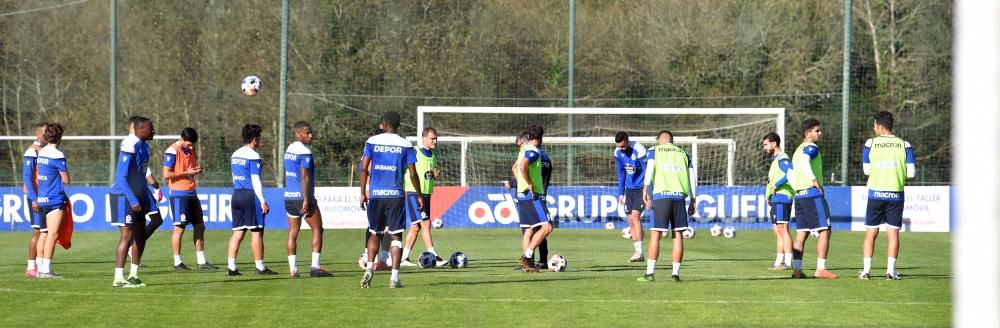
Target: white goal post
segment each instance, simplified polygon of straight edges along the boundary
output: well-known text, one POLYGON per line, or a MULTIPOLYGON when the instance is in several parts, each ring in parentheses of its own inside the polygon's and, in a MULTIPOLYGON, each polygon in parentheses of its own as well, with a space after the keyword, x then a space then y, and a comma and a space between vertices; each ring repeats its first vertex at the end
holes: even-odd
MULTIPOLYGON (((736 141, 732 139, 701 139, 694 137, 674 137, 674 143, 691 145, 692 174, 697 180, 698 174, 698 144, 726 145, 727 149, 727 163, 726 167, 727 186, 734 186, 734 167, 736 147, 736 141)), ((484 144, 511 144, 515 143, 515 137, 475 136, 465 137, 443 136, 438 138, 438 143, 459 143, 461 148, 460 155, 460 186, 468 186, 468 150, 469 144, 479 143, 484 144)), ((614 137, 545 137, 545 144, 578 145, 607 145, 609 155, 614 147, 614 137)), ((656 144, 656 137, 633 137, 629 139, 651 147, 656 144)), ((412 136, 406 140, 419 144, 420 138, 412 136)), ((609 156, 609 164, 612 161, 609 156)))
POLYGON ((495 114, 580 114, 603 115, 776 115, 776 132, 781 138, 781 148, 784 149, 785 135, 785 108, 589 108, 579 107, 567 108, 545 107, 475 107, 453 106, 417 106, 417 132, 422 131, 425 126, 425 114, 432 113, 495 114))

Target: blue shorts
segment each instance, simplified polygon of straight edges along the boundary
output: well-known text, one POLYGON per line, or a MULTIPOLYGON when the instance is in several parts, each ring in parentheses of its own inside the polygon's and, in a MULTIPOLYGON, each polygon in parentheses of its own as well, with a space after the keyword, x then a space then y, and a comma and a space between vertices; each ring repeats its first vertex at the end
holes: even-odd
POLYGON ((820 231, 829 229, 831 225, 831 218, 828 204, 823 194, 817 196, 797 197, 794 200, 794 206, 796 213, 795 219, 797 231, 820 231))
POLYGON ((533 200, 530 194, 518 193, 516 203, 520 226, 522 228, 532 228, 550 223, 545 205, 543 202, 544 198, 540 196, 538 200, 533 200))
POLYGON ((626 189, 624 195, 624 202, 625 214, 626 216, 630 215, 632 211, 638 211, 640 215, 642 214, 645 209, 645 204, 643 198, 643 189, 626 189))
POLYGON ((262 209, 262 205, 253 190, 249 189, 235 189, 233 193, 231 204, 233 218, 232 225, 232 230, 256 230, 263 229, 265 224, 265 218, 262 209))
POLYGON ((770 204, 770 211, 769 215, 773 224, 788 224, 791 218, 792 203, 776 202, 770 204))
POLYGON ((31 201, 29 201, 28 206, 30 224, 33 229, 37 229, 41 231, 44 229, 44 231, 47 231, 47 225, 46 220, 39 216, 38 212, 34 211, 33 207, 30 205, 31 201))
POLYGON ((57 204, 55 205, 39 205, 39 209, 38 218, 40 222, 42 222, 39 228, 39 232, 48 232, 47 221, 47 215, 54 211, 66 209, 64 204, 57 204))
POLYGON ((689 227, 688 222, 688 216, 684 199, 677 199, 665 198, 661 199, 653 200, 653 206, 652 210, 653 216, 653 225, 650 230, 655 231, 667 232, 672 231, 681 231, 685 230, 689 227))
POLYGON ((204 223, 202 207, 200 201, 197 196, 175 196, 170 198, 170 203, 169 201, 174 226, 185 227, 188 223, 195 225, 204 223))
POLYGON ((883 224, 895 229, 901 229, 903 221, 903 216, 904 202, 902 199, 898 200, 881 200, 869 199, 867 204, 865 224, 866 228, 877 228, 883 224))
POLYGON ((423 195, 422 199, 423 203, 423 208, 419 210, 417 199, 418 195, 415 193, 406 193, 406 205, 405 212, 406 218, 411 224, 417 224, 430 218, 430 203, 431 195, 423 195))
POLYGON ((149 204, 149 213, 147 214, 155 214, 159 213, 159 208, 158 203, 152 191, 151 190, 148 194, 149 204))
POLYGON ((369 225, 369 232, 381 236, 388 227, 389 234, 397 234, 402 233, 405 229, 404 198, 373 198, 368 200, 367 209, 367 213, 369 225))
POLYGON ((302 218, 306 216, 312 215, 314 213, 318 212, 318 201, 314 198, 310 200, 311 204, 310 203, 311 207, 305 215, 299 213, 302 207, 304 200, 302 199, 285 199, 284 204, 287 218, 302 218))
POLYGON ((149 198, 140 198, 139 201, 140 211, 134 213, 126 196, 121 194, 109 194, 109 207, 111 211, 111 225, 120 227, 133 224, 134 223, 145 225, 145 218, 149 213, 150 206, 148 203, 149 198), (137 220, 133 218, 141 218, 137 220))

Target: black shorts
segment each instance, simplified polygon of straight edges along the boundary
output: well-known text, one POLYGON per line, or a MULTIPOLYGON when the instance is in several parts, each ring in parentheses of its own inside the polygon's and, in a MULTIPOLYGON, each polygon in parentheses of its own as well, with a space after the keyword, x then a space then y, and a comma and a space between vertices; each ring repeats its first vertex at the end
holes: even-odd
POLYGON ((173 226, 184 227, 189 223, 195 225, 204 223, 203 212, 200 201, 197 196, 176 196, 171 198, 169 203, 173 221, 173 226))
POLYGON ((263 229, 265 224, 265 217, 262 211, 262 205, 253 190, 247 189, 235 189, 233 193, 231 204, 232 216, 233 216, 232 227, 233 230, 252 230, 263 229))
POLYGON ((419 210, 417 199, 418 195, 415 193, 406 193, 406 208, 405 210, 406 218, 411 224, 417 224, 430 218, 430 205, 431 195, 423 195, 422 200, 423 204, 423 208, 419 210))
POLYGON ((299 213, 302 207, 303 199, 297 199, 294 200, 290 199, 285 199, 284 204, 287 218, 302 218, 306 216, 312 215, 314 213, 318 212, 318 205, 317 200, 314 198, 310 200, 310 208, 307 213, 303 215, 299 213))
POLYGON ((865 224, 866 228, 879 228, 882 224, 886 224, 889 228, 901 229, 903 221, 904 200, 879 200, 869 199, 867 204, 865 224))
POLYGON ((368 231, 374 234, 382 235, 387 227, 390 234, 397 234, 402 233, 405 229, 404 198, 374 198, 368 200, 367 209, 367 215, 369 224, 368 231))
POLYGON ((804 197, 796 197, 794 200, 794 206, 796 213, 795 221, 797 231, 820 231, 829 229, 831 225, 831 219, 829 207, 823 195, 818 196, 804 197))
POLYGON ((64 204, 57 204, 55 205, 48 205, 44 206, 40 205, 39 206, 38 218, 41 223, 39 229, 40 232, 48 232, 47 221, 47 215, 53 211, 62 210, 66 209, 64 204))
POLYGON ((537 200, 532 199, 529 195, 521 194, 519 193, 516 201, 520 227, 523 228, 532 228, 540 226, 544 224, 550 224, 547 211, 545 208, 544 199, 541 197, 537 200))
POLYGON ((769 215, 773 224, 787 224, 791 219, 792 203, 775 202, 770 204, 770 211, 769 215))
POLYGON ((148 204, 148 197, 139 197, 139 201, 140 211, 134 212, 126 196, 119 194, 109 194, 109 209, 112 211, 111 216, 111 225, 119 227, 128 225, 137 224, 145 225, 145 217, 149 214, 150 204, 148 204))
POLYGON ((33 229, 37 229, 41 231, 47 231, 47 224, 45 219, 39 215, 40 214, 33 209, 29 202, 28 208, 30 219, 30 224, 33 229))
POLYGON ((650 230, 655 231, 667 232, 672 231, 682 231, 688 229, 688 215, 685 206, 685 200, 681 199, 668 199, 663 199, 653 200, 653 225, 650 230))
POLYGON ((626 189, 624 195, 624 202, 625 214, 626 216, 630 215, 632 211, 638 211, 640 216, 645 209, 645 204, 643 198, 643 189, 626 189))

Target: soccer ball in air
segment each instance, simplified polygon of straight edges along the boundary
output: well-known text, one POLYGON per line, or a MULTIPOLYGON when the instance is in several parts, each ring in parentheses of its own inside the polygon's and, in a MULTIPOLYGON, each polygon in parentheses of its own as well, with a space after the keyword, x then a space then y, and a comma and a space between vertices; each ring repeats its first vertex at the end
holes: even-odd
POLYGON ((254 76, 246 76, 242 81, 241 85, 241 89, 244 95, 250 96, 254 96, 259 92, 262 87, 262 81, 258 77, 254 76))
POLYGON ((631 239, 632 235, 631 234, 630 227, 626 227, 622 229, 621 234, 622 238, 627 239, 631 239))
POLYGON ((690 228, 690 227, 685 230, 682 233, 683 238, 688 239, 694 238, 696 234, 696 232, 694 228, 690 228))
POLYGON ((717 237, 723 234, 723 229, 720 225, 716 224, 710 228, 710 232, 711 236, 716 237, 717 237))
POLYGON ((724 237, 729 238, 731 238, 730 239, 735 237, 736 231, 735 227, 731 226, 727 226, 724 230, 723 233, 724 237))
POLYGON ((561 272, 565 271, 567 266, 567 261, 562 255, 556 254, 551 256, 548 262, 548 267, 550 271, 555 272, 561 272))
POLYGON ((453 268, 464 268, 467 266, 468 258, 464 253, 460 252, 456 252, 452 254, 449 260, 449 265, 453 268))
POLYGON ((433 219, 431 222, 432 227, 436 229, 440 229, 443 228, 444 225, 443 220, 439 219, 441 218, 435 218, 437 219, 433 219))
POLYGON ((423 268, 435 268, 437 261, 437 256, 430 252, 425 251, 420 255, 419 260, 419 265, 423 268))
POLYGON ((605 229, 610 230, 616 229, 615 228, 615 224, 612 222, 607 222, 605 225, 605 229))

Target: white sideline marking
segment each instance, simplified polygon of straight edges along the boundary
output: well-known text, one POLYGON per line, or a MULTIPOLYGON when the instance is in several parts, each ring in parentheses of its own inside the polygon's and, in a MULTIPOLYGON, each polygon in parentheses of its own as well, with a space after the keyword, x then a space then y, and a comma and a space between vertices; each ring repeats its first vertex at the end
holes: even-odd
MULTIPOLYGON (((881 301, 843 301, 825 300, 821 301, 795 300, 788 301, 782 300, 669 300, 665 299, 657 300, 593 299, 523 299, 501 298, 461 298, 450 297, 432 299, 436 301, 465 302, 496 302, 519 303, 546 303, 550 302, 571 303, 577 302, 598 303, 654 304, 793 304, 801 304, 805 303, 818 304, 835 304, 858 305, 880 304, 889 305, 951 305, 951 302, 903 302, 881 301)), ((7 288, 0 288, 0 292, 7 293, 51 294, 56 295, 97 296, 117 296, 130 295, 142 297, 148 296, 177 297, 187 298, 196 297, 245 299, 284 299, 327 300, 333 299, 346 300, 355 300, 359 299, 381 301, 410 301, 427 300, 431 298, 415 297, 377 297, 360 295, 356 297, 332 296, 289 296, 267 295, 202 295, 180 294, 146 293, 115 293, 93 292, 68 292, 41 290, 22 290, 7 288)))

